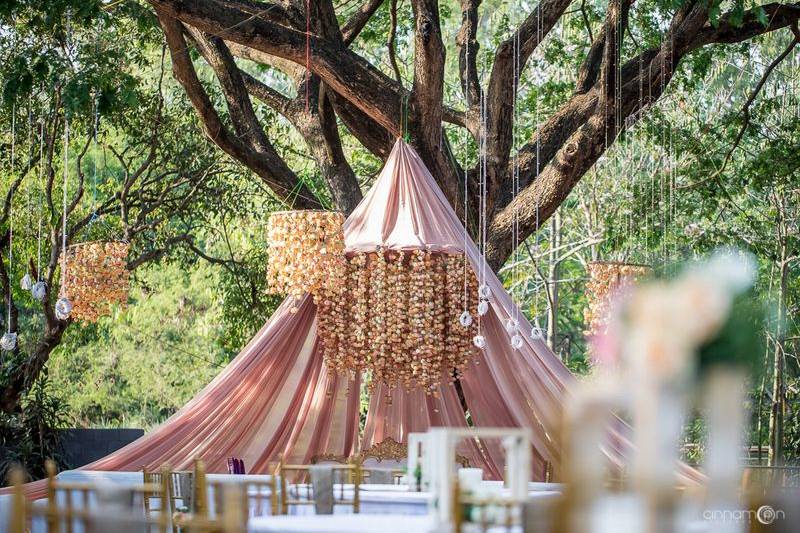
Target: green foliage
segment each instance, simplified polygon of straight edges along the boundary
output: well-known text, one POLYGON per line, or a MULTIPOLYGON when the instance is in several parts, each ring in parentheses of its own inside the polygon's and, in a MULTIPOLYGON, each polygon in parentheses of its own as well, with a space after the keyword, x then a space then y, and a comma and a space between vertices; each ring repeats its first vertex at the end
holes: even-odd
POLYGON ((219 274, 208 265, 200 265, 187 272, 178 265, 165 265, 148 269, 140 274, 128 308, 117 310, 113 316, 102 319, 95 325, 71 328, 51 357, 50 374, 53 385, 69 398, 72 415, 81 425, 104 426, 150 427, 163 421, 185 403, 228 362, 227 352, 218 346, 219 339, 225 337, 220 323, 221 306, 217 299, 215 288, 219 282, 219 274))
POLYGON ((64 468, 70 467, 64 460, 59 430, 70 426, 71 419, 63 393, 58 386, 50 382, 48 375, 45 373, 40 376, 24 399, 19 412, 11 414, 0 413, 0 484, 7 485, 9 470, 20 465, 31 479, 38 479, 44 476, 44 464, 47 459, 51 459, 64 468))
POLYGON ((699 365, 702 372, 716 365, 740 365, 748 370, 752 378, 757 378, 764 369, 760 363, 765 347, 764 337, 763 333, 765 328, 765 311, 763 305, 751 291, 735 298, 728 320, 723 325, 715 338, 700 347, 699 354, 699 365))

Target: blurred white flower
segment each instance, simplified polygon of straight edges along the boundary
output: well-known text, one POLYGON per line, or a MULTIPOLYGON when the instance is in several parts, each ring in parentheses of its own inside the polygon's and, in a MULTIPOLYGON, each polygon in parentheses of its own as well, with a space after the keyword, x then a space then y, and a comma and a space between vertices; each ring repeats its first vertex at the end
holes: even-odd
POLYGON ((698 237, 704 233, 703 229, 701 225, 697 223, 688 223, 684 229, 684 233, 687 237, 694 238, 698 237))

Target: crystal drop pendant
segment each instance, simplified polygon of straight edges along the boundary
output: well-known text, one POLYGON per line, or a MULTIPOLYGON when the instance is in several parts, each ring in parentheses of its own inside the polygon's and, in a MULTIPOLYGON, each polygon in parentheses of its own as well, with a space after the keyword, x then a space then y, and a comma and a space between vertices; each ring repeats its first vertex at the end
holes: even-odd
POLYGON ((17 344, 17 333, 13 332, 7 332, 0 339, 0 348, 5 351, 13 351, 17 344))
POLYGON ((541 327, 537 326, 532 327, 531 337, 535 340, 543 340, 544 338, 544 333, 541 327))
POLYGON ((486 344, 486 340, 484 336, 482 335, 475 335, 473 339, 473 343, 477 348, 481 349, 485 348, 486 344))
POLYGON ((466 328, 470 326, 472 324, 473 320, 471 315, 468 310, 464 310, 459 319, 461 325, 466 328))
POLYGON ((47 284, 43 281, 37 281, 33 286, 31 290, 33 298, 40 302, 44 300, 47 294, 47 284))
POLYGON ((28 291, 32 289, 33 283, 31 276, 30 276, 27 272, 21 280, 20 285, 22 289, 28 291))
POLYGON ((489 298, 490 294, 491 296, 491 291, 488 285, 484 284, 481 284, 478 289, 478 293, 479 297, 484 299, 489 298))
POLYGON ((509 335, 513 335, 516 331, 518 327, 518 323, 516 319, 512 318, 508 318, 505 322, 505 328, 506 330, 509 335))
POLYGON ((70 315, 73 308, 73 304, 65 297, 60 297, 56 303, 55 308, 55 313, 56 317, 60 320, 64 320, 68 319, 70 315))
POLYGON ((523 339, 521 335, 517 334, 516 334, 512 336, 511 340, 511 344, 514 349, 520 349, 523 345, 523 339))
POLYGON ((478 305, 477 307, 477 311, 480 316, 486 315, 488 312, 489 308, 489 304, 487 300, 481 300, 478 305))

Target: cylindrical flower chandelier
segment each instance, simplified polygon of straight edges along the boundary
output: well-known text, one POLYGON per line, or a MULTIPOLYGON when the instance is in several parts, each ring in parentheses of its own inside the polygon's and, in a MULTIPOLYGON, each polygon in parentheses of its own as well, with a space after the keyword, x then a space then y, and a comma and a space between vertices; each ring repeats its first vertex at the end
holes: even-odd
POLYGON ((648 275, 651 269, 647 265, 608 261, 594 261, 587 265, 589 279, 586 286, 587 306, 584 310, 584 319, 586 327, 585 335, 592 336, 605 333, 608 325, 610 305, 615 295, 635 283, 640 279, 648 275))
POLYGON ((358 252, 348 255, 346 262, 346 275, 342 283, 327 285, 318 303, 319 334, 323 343, 325 363, 331 373, 361 372, 366 371, 371 374, 370 389, 380 383, 407 388, 421 387, 433 395, 440 382, 456 380, 469 362, 475 350, 472 340, 476 327, 474 323, 463 325, 460 318, 466 309, 475 316, 477 303, 477 281, 463 254, 448 254, 417 250, 405 251, 380 249, 372 253, 358 252))
POLYGON ((311 210, 287 211, 273 213, 270 217, 267 228, 269 248, 267 278, 270 289, 273 293, 285 294, 299 301, 305 293, 310 293, 318 300, 321 289, 327 284, 334 283, 343 278, 344 255, 344 241, 343 230, 344 216, 339 212, 311 210))
POLYGON ((121 241, 106 242, 102 241, 75 244, 67 248, 65 260, 66 272, 62 273, 63 279, 60 296, 67 299, 72 305, 71 311, 67 314, 77 320, 88 322, 94 322, 102 316, 110 314, 113 305, 118 304, 124 306, 127 302, 129 287, 129 274, 127 263, 129 244, 121 241))

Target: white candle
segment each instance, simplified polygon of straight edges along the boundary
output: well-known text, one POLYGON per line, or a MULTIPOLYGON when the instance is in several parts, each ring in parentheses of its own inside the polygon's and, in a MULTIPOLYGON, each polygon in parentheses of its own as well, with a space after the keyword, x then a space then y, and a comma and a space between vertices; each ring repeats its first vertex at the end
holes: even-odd
POLYGON ((475 492, 476 488, 480 487, 482 482, 483 472, 481 468, 462 468, 458 470, 458 477, 460 489, 463 491, 471 492, 475 492))

